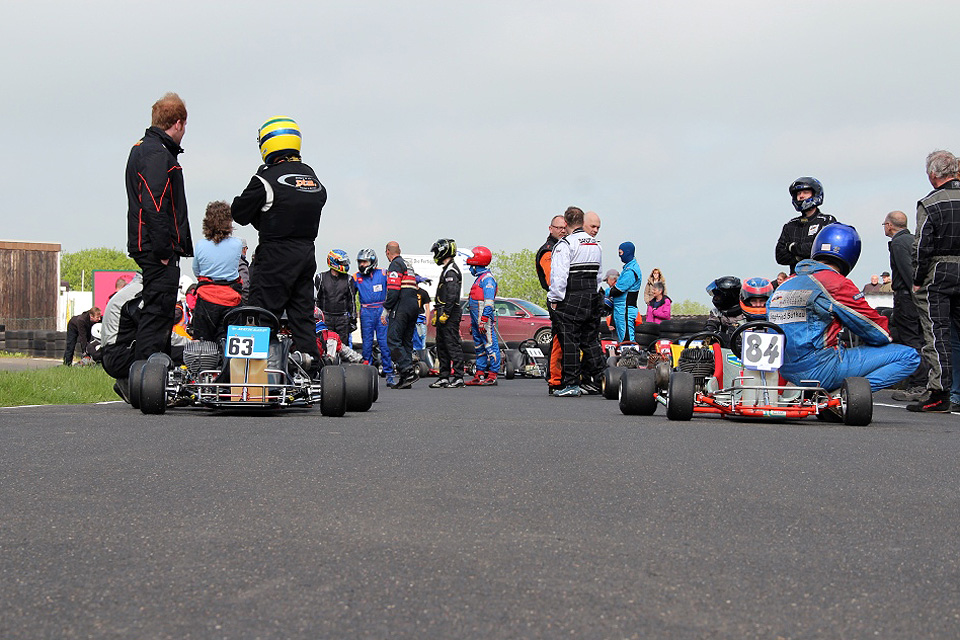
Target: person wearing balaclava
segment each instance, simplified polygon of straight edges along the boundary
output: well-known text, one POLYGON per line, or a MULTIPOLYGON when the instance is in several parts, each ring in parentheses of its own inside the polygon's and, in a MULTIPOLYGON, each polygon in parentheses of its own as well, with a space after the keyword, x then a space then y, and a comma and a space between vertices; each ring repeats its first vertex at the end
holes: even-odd
POLYGON ((638 314, 638 297, 643 282, 640 269, 635 258, 635 244, 626 240, 619 247, 619 256, 624 265, 616 282, 610 290, 609 295, 613 303, 613 310, 612 315, 619 342, 634 341, 634 329, 636 318, 638 314))

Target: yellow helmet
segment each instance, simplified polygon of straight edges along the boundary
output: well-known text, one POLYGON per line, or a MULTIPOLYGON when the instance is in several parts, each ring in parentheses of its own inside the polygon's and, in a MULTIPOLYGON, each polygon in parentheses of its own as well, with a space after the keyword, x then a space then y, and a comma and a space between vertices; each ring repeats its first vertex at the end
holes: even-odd
POLYGON ((290 150, 301 151, 301 135, 298 125, 292 118, 285 116, 275 116, 268 119, 258 130, 258 141, 263 161, 267 162, 269 156, 280 151, 290 150))

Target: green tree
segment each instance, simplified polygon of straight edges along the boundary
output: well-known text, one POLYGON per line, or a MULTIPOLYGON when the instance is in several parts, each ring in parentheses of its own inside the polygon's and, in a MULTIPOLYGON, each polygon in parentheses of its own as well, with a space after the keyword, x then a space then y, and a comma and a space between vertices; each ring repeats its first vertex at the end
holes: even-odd
POLYGON ((91 291, 93 282, 92 274, 93 270, 140 270, 135 261, 123 252, 118 250, 104 247, 85 249, 73 253, 61 252, 60 264, 61 279, 67 281, 71 289, 77 291, 91 291))
POLYGON ((707 315, 709 311, 708 307, 702 303, 687 299, 681 302, 671 304, 671 315, 707 315))
POLYGON ((546 292, 541 288, 535 267, 535 252, 529 249, 524 249, 514 253, 498 252, 493 254, 492 266, 495 270, 495 274, 498 284, 498 295, 504 297, 513 297, 530 301, 546 308, 546 292))

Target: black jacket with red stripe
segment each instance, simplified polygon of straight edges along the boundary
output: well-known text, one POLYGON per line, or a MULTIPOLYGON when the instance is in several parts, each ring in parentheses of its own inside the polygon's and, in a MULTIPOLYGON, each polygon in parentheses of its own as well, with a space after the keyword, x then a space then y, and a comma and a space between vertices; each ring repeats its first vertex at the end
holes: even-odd
POLYGON ((391 261, 387 271, 387 293, 384 305, 385 309, 392 310, 402 302, 417 305, 417 285, 415 276, 401 256, 398 256, 391 261))
POLYGON ((176 156, 184 150, 159 127, 150 127, 132 149, 127 162, 125 179, 128 199, 128 253, 150 252, 158 260, 169 259, 175 255, 188 257, 193 255, 193 245, 189 224, 182 172, 176 156))

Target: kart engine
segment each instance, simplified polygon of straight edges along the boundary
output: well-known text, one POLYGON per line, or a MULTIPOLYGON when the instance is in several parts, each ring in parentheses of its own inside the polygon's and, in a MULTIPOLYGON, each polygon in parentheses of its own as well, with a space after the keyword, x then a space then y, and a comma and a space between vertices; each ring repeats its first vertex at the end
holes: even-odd
POLYGON ((682 350, 678 359, 677 370, 687 372, 693 375, 696 387, 702 389, 705 383, 706 378, 713 375, 715 370, 714 351, 708 347, 694 347, 692 348, 686 348, 682 350))
POLYGON ((192 341, 184 347, 183 357, 184 363, 193 376, 197 376, 202 370, 214 370, 218 368, 220 363, 220 351, 217 343, 206 341, 192 341))

